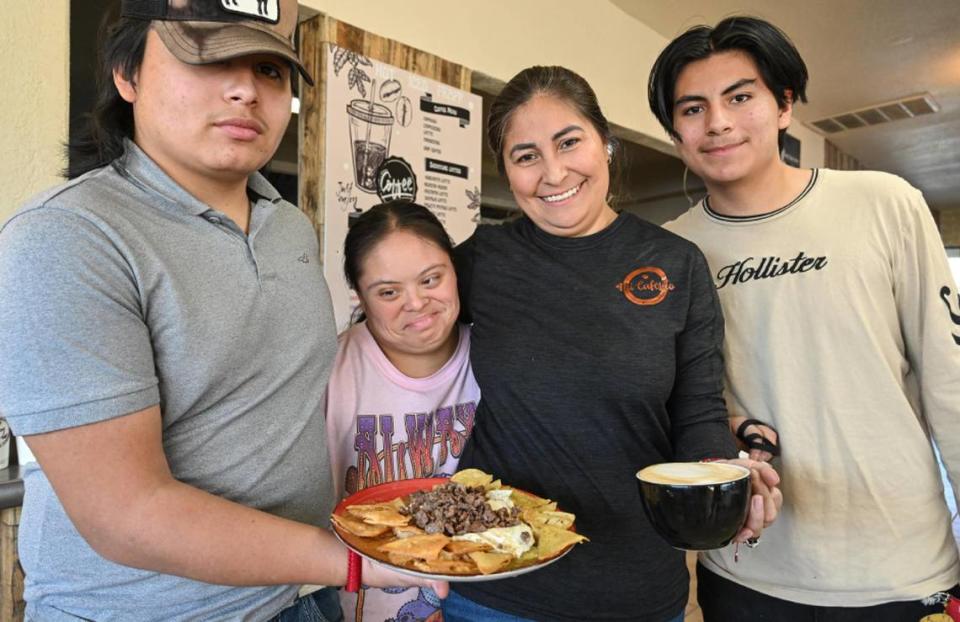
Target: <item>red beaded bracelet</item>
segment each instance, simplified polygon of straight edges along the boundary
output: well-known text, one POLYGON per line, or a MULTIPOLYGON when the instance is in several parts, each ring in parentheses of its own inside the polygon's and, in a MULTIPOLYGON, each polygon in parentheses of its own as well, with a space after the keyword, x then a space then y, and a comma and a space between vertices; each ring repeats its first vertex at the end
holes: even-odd
POLYGON ((348 552, 348 561, 347 578, 345 590, 349 592, 358 592, 361 586, 362 568, 362 561, 360 556, 352 550, 348 552))

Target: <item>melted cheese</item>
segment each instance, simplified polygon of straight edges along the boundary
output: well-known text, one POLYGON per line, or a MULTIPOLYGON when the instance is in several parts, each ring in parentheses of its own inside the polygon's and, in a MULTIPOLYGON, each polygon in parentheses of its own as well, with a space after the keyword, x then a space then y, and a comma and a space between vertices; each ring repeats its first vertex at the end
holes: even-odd
POLYGON ((495 552, 512 554, 516 559, 520 557, 535 544, 534 533, 528 524, 522 522, 512 527, 491 528, 479 533, 470 533, 453 536, 452 540, 461 540, 490 545, 495 552))
POLYGON ((511 508, 515 506, 511 498, 512 490, 508 489, 495 489, 486 492, 487 504, 491 509, 495 511, 502 508, 511 508))

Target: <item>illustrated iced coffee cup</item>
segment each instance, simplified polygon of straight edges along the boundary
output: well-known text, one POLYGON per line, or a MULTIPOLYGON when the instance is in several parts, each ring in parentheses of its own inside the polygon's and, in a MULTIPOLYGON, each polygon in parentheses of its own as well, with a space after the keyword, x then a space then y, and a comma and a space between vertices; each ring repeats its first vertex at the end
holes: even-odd
POLYGON ((742 466, 718 462, 664 463, 647 466, 636 474, 642 502, 648 517, 657 533, 675 548, 687 550, 708 550, 724 547, 732 541, 747 518, 751 493, 750 470, 742 466))
POLYGON ((367 192, 376 192, 376 171, 389 154, 390 142, 394 120, 393 113, 385 106, 362 99, 354 99, 347 106, 355 176, 357 187, 367 192))

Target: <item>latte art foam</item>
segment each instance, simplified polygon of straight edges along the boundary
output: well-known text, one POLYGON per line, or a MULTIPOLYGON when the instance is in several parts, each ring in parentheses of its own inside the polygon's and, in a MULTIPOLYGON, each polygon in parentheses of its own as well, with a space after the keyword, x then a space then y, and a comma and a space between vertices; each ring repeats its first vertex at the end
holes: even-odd
POLYGON ((656 484, 691 485, 705 485, 729 482, 744 478, 749 475, 749 470, 740 466, 722 463, 662 463, 649 466, 640 471, 637 476, 640 480, 656 484))

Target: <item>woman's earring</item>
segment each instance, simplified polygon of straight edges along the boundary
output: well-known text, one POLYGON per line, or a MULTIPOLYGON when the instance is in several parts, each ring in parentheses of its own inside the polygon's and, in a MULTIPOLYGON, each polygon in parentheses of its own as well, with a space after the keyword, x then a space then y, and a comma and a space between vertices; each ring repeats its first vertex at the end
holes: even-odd
POLYGON ((606 146, 607 154, 607 160, 608 164, 612 163, 613 154, 614 150, 613 145, 609 143, 608 142, 606 146))

